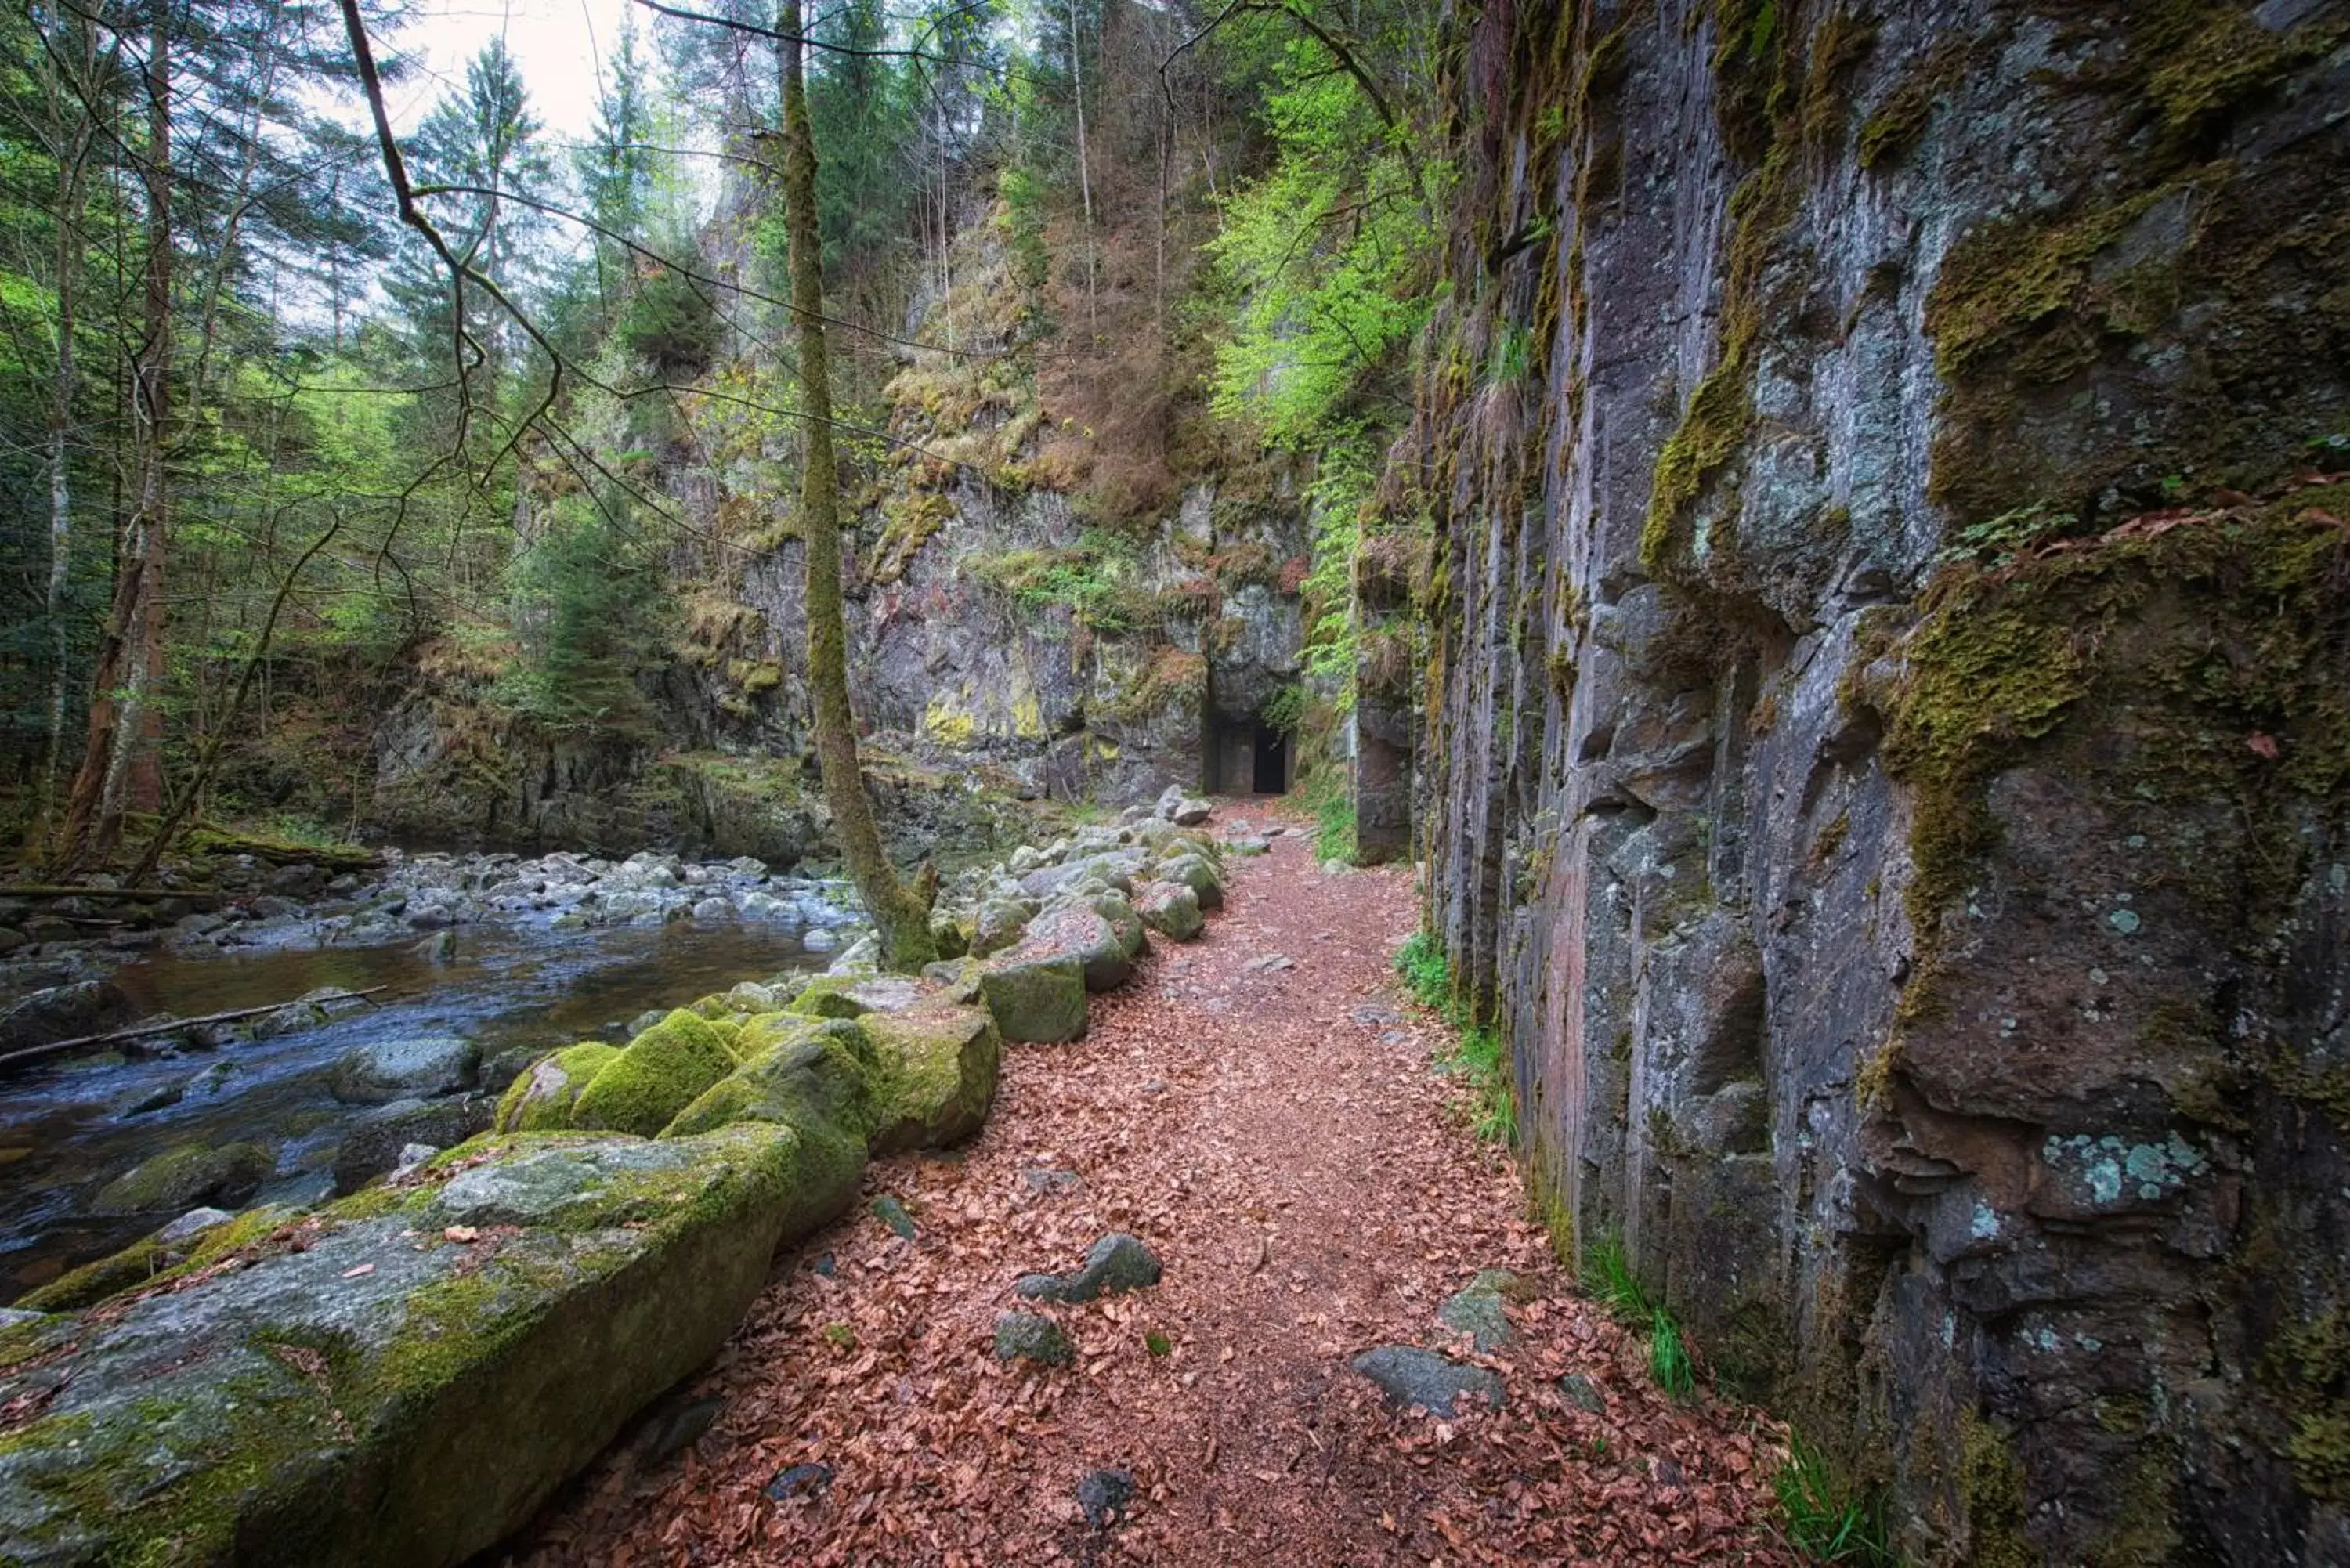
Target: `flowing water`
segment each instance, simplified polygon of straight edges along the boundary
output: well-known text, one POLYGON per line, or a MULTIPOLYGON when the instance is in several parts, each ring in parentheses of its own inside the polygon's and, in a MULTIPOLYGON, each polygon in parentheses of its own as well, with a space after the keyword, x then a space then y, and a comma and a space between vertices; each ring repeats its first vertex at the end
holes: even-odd
POLYGON ((471 926, 458 931, 454 961, 436 964, 403 945, 361 950, 264 950, 197 957, 155 956, 122 967, 114 976, 141 1011, 185 1017, 290 1000, 317 987, 383 988, 373 1006, 301 1033, 168 1055, 102 1055, 62 1062, 0 1080, 0 1304, 74 1266, 118 1249, 174 1216, 99 1217, 87 1211, 99 1188, 144 1159, 178 1145, 259 1141, 277 1149, 277 1175, 259 1197, 317 1200, 338 1138, 358 1108, 339 1105, 327 1090, 328 1068, 355 1046, 402 1035, 454 1033, 478 1042, 484 1061, 514 1046, 549 1047, 586 1038, 619 1039, 635 1015, 782 971, 820 969, 827 960, 805 952, 791 927, 746 919, 562 932, 537 922, 471 926), (200 1086, 172 1104, 142 1112, 131 1108, 194 1080, 200 1086))

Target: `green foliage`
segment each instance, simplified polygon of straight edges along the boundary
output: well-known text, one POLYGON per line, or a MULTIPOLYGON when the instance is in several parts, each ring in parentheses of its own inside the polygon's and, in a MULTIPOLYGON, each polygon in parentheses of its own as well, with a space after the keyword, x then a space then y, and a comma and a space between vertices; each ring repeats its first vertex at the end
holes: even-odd
POLYGON ((1033 611, 1056 607, 1067 609, 1081 626, 1097 632, 1119 633, 1137 630, 1160 618, 1156 597, 1139 585, 1140 566, 1133 545, 1122 535, 1105 529, 1087 529, 1076 547, 1007 551, 972 561, 972 570, 984 583, 1013 597, 1024 609, 1033 611))
POLYGON ((1414 932, 1399 950, 1393 962, 1413 999, 1421 1005, 1440 1012, 1449 1012, 1451 1005, 1450 963, 1440 941, 1433 933, 1424 929, 1414 932))
POLYGON ((1677 1323, 1666 1310, 1658 1307, 1651 1312, 1649 1330, 1649 1367, 1652 1379, 1672 1397, 1685 1398, 1694 1392, 1696 1385, 1692 1364, 1680 1337, 1677 1323))
POLYGON ((1347 774, 1340 768, 1325 765, 1313 774, 1299 794, 1302 802, 1315 818, 1315 853, 1318 860, 1338 859, 1353 865, 1357 855, 1356 814, 1347 774))
POLYGON ((1586 1247, 1577 1280, 1584 1291, 1619 1321, 1632 1324, 1651 1324, 1659 1309, 1650 1299, 1632 1268, 1620 1234, 1610 1231, 1586 1247))
POLYGON ((1898 1561, 1888 1546, 1882 1499, 1858 1494, 1838 1479, 1825 1456, 1791 1433, 1789 1458, 1774 1478, 1774 1486, 1789 1542, 1812 1562, 1853 1564, 1860 1568, 1895 1568, 1898 1561))
POLYGON ((631 675, 650 639, 649 602, 656 577, 657 566, 618 507, 573 494, 555 503, 538 537, 516 553, 507 570, 510 607, 525 655, 500 676, 495 693, 503 704, 547 725, 562 727, 626 724, 641 719, 643 701, 631 675))
POLYGON ((1306 699, 1304 686, 1293 682, 1281 687, 1266 699, 1260 707, 1259 717, 1267 726, 1284 734, 1295 734, 1305 713, 1306 699))
POLYGON ((640 281, 624 310, 618 337, 631 354, 651 362, 666 374, 690 378, 708 369, 720 342, 720 326, 710 289, 672 268, 657 268, 640 281))
POLYGON ((1434 218, 1451 184, 1448 164, 1415 161, 1395 145, 1357 86, 1312 41, 1297 38, 1282 49, 1263 111, 1278 152, 1272 170, 1225 202, 1223 229, 1210 247, 1224 283, 1237 303, 1231 338, 1217 352, 1212 406, 1221 416, 1247 421, 1275 443, 1309 448, 1343 423, 1350 408, 1383 371, 1392 371, 1403 347, 1427 318, 1432 297, 1425 291, 1437 242, 1434 218))

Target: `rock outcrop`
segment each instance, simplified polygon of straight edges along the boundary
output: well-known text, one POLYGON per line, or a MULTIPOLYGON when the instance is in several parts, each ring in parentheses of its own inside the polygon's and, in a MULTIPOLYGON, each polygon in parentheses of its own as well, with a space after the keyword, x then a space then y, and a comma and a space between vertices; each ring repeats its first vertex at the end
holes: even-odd
MULTIPOLYGON (((1775 1401, 1865 1484, 1888 1488, 1906 1559, 1918 1563, 2350 1562, 2350 487, 2324 474, 2350 466, 2350 241, 2338 198, 2350 157, 2350 19, 2340 4, 1728 4, 1485 8, 1462 58, 1462 193, 1414 446, 1390 481, 1436 520, 1435 566, 1419 586, 1401 535, 1357 595, 1420 594, 1440 638, 1423 760, 1434 915, 1471 1002, 1515 1041, 1520 1130, 1553 1200, 1585 1244, 1612 1233, 1721 1374, 1775 1401)), ((1418 701, 1366 664, 1364 799, 1392 817, 1394 717, 1418 701)))

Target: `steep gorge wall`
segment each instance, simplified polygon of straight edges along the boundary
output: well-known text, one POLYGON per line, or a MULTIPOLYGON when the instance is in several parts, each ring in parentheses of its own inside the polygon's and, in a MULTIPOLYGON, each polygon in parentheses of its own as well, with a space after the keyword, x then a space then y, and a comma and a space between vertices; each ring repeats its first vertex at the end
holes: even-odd
POLYGON ((1460 57, 1461 194, 1416 428, 1390 490, 1437 530, 1421 815, 1433 919, 1478 1006, 1511 1033, 1528 1158, 1582 1245, 1612 1232, 1726 1376, 1773 1400, 1866 1482, 1891 1488, 1902 1548, 1921 1563, 2350 1563, 2350 490, 2314 472, 2350 468, 2350 6, 2323 3, 1542 4, 1492 0, 1460 57))

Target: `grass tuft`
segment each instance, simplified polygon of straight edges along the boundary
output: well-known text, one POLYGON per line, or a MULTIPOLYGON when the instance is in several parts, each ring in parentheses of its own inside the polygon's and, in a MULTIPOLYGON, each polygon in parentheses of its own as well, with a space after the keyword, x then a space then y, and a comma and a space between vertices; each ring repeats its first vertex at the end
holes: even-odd
POLYGON ((1686 1398, 1695 1391, 1694 1367, 1680 1337, 1676 1322, 1664 1308, 1655 1308, 1651 1314, 1649 1363, 1652 1378, 1673 1398, 1686 1398))
POLYGON ((1796 1436, 1791 1436, 1789 1459, 1774 1478, 1774 1486, 1790 1542, 1809 1559, 1816 1563, 1856 1565, 1860 1568, 1898 1568, 1898 1560, 1888 1546, 1883 1507, 1878 1499, 1858 1495, 1840 1482, 1825 1457, 1796 1436))
POLYGON ((1397 952, 1394 964, 1413 1001, 1440 1015, 1457 1033, 1453 1044, 1440 1055, 1440 1068, 1466 1084, 1465 1113, 1472 1132, 1482 1140, 1506 1144, 1514 1141, 1516 1128, 1513 1084, 1513 1056, 1507 1038, 1492 1024, 1472 1023, 1452 992, 1450 963, 1440 944, 1433 934, 1424 929, 1414 933, 1397 952))

